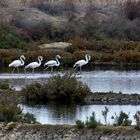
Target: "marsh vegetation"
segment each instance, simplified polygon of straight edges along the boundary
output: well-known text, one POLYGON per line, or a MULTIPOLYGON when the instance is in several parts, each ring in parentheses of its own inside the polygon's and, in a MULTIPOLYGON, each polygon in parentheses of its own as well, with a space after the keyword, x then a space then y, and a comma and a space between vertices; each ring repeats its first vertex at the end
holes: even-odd
POLYGON ((82 82, 77 80, 75 76, 69 73, 65 73, 64 75, 59 75, 53 76, 49 78, 46 84, 35 83, 30 85, 27 85, 22 91, 22 92, 24 95, 27 103, 47 103, 50 101, 54 101, 60 104, 65 104, 80 103, 84 103, 84 101, 85 97, 91 94, 93 94, 92 93, 87 85, 82 83, 82 82))

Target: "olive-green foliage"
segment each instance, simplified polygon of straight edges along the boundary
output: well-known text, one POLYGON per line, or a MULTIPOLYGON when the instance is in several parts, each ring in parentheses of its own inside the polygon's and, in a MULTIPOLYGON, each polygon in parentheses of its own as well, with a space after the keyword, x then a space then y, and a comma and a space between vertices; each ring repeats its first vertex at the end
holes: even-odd
POLYGON ((94 61, 103 62, 115 62, 119 64, 135 63, 139 63, 140 61, 140 42, 132 41, 115 40, 109 39, 103 40, 97 41, 99 40, 87 40, 83 38, 76 37, 73 41, 72 44, 74 44, 66 49, 66 50, 71 53, 74 57, 73 56, 73 60, 79 59, 79 58, 84 56, 85 53, 87 53, 87 49, 90 53, 91 55, 91 60, 90 62, 94 61))
MULTIPOLYGON (((130 64, 134 63, 139 64, 140 60, 140 42, 128 41, 109 40, 99 41, 94 40, 90 42, 90 39, 88 42, 86 39, 85 43, 79 41, 76 43, 77 42, 73 42, 73 45, 70 47, 65 50, 67 51, 61 51, 63 52, 57 51, 47 51, 39 49, 33 49, 25 52, 22 50, 12 49, 8 50, 4 49, 0 49, 0 57, 1 63, 5 65, 6 66, 11 62, 16 59, 18 59, 21 54, 24 54, 26 57, 26 63, 36 60, 39 55, 42 55, 45 61, 46 60, 54 59, 56 54, 58 54, 60 55, 62 59, 60 60, 61 62, 61 67, 72 67, 75 62, 80 59, 84 58, 85 54, 88 53, 91 55, 91 60, 87 66, 89 66, 94 62, 114 62, 118 64, 130 64)), ((82 39, 83 38, 79 39, 82 40, 82 39)), ((45 62, 44 60, 43 64, 45 62)))
POLYGON ((18 50, 14 49, 0 49, 0 57, 1 63, 2 63, 6 66, 11 62, 14 60, 19 58, 19 55, 22 53, 18 50))
POLYGON ((29 113, 25 113, 27 114, 22 114, 22 122, 32 124, 36 122, 36 119, 33 114, 29 113))
POLYGON ((95 129, 99 123, 97 122, 95 117, 95 113, 93 112, 91 116, 88 118, 86 118, 88 119, 84 122, 80 120, 77 120, 76 123, 76 127, 79 129, 81 129, 85 127, 95 129))
POLYGON ((17 34, 17 33, 12 30, 10 26, 0 26, 0 48, 6 49, 13 48, 23 48, 27 47, 27 43, 23 40, 24 39, 17 34))
POLYGON ((114 117, 115 120, 114 125, 121 126, 119 125, 126 126, 130 126, 131 124, 131 120, 129 120, 129 114, 124 113, 126 112, 121 111, 118 117, 115 113, 115 119, 114 117))
POLYGON ((110 110, 106 107, 105 106, 105 110, 102 111, 102 114, 104 118, 105 122, 106 125, 107 123, 107 115, 109 111, 110 110))
POLYGON ((140 130, 140 111, 137 111, 135 115, 134 114, 134 118, 136 121, 136 127, 135 128, 139 130, 140 130))
POLYGON ((8 90, 2 90, 0 93, 1 98, 0 103, 0 122, 24 122, 26 119, 26 123, 34 122, 35 122, 35 120, 33 116, 34 115, 28 114, 23 114, 22 111, 18 105, 20 103, 24 100, 22 95, 18 93, 15 93, 15 91, 10 89, 11 90, 7 89, 8 87, 5 88, 8 90), (27 121, 28 119, 28 122, 27 121))
MULTIPOLYGON (((27 102, 31 103, 30 104, 39 102, 41 99, 41 91, 42 85, 39 83, 34 83, 30 85, 25 86, 27 87, 22 90, 22 91, 24 94, 27 102)), ((43 95, 42 98, 43 99, 44 99, 43 95)))
MULTIPOLYGON (((71 67, 74 63, 77 60, 82 58, 80 57, 84 57, 85 53, 90 52, 91 56, 91 61, 89 62, 115 62, 122 65, 123 64, 135 63, 139 64, 140 60, 140 45, 139 38, 135 39, 132 39, 134 35, 132 34, 136 32, 135 31, 139 32, 139 29, 131 30, 132 32, 131 39, 126 39, 122 40, 124 39, 122 37, 118 38, 115 36, 115 38, 107 37, 108 38, 99 39, 95 37, 88 37, 90 38, 76 34, 75 36, 73 32, 72 34, 72 38, 65 39, 63 38, 62 40, 62 36, 66 33, 62 33, 61 29, 55 27, 51 27, 53 26, 49 24, 43 24, 41 28, 39 27, 30 32, 30 34, 27 33, 23 31, 17 31, 17 27, 16 29, 8 26, 0 26, 0 46, 3 45, 0 48, 9 48, 7 49, 9 50, 4 49, 0 49, 0 59, 2 64, 6 65, 13 61, 13 60, 18 59, 21 54, 25 54, 26 58, 26 63, 30 62, 38 58, 37 57, 37 56, 42 55, 45 61, 46 60, 53 59, 58 52, 62 57, 61 62, 61 66, 67 67, 71 67), (38 46, 43 43, 48 43, 53 42, 56 41, 67 41, 72 42, 73 45, 69 47, 64 51, 47 51, 39 49, 38 50, 36 46, 38 46), (27 48, 27 42, 31 42, 29 48, 27 48), (26 52, 21 49, 26 48, 26 52), (10 48, 17 48, 15 49, 9 49, 10 48), (31 38, 33 37, 37 38, 35 39, 31 38)), ((139 37, 139 33, 138 33, 137 33, 134 38, 139 37)), ((127 34, 127 28, 125 33, 127 34)))
POLYGON ((55 101, 58 103, 64 103, 68 104, 73 102, 74 103, 80 103, 84 102, 84 98, 89 94, 91 93, 91 92, 87 85, 83 84, 82 82, 77 80, 76 77, 71 74, 67 73, 61 76, 62 75, 59 75, 53 76, 49 78, 47 83, 42 85, 38 83, 35 83, 31 85, 26 86, 22 91, 24 94, 27 102, 30 103, 38 103, 42 102, 46 103, 48 101, 55 101))
POLYGON ((91 39, 87 39, 77 36, 74 39, 73 37, 72 43, 72 47, 71 45, 68 49, 67 47, 67 51, 72 52, 72 53, 76 51, 77 50, 92 50, 98 52, 107 53, 111 53, 121 50, 121 51, 130 50, 135 50, 135 48, 138 52, 140 49, 140 42, 138 41, 127 41, 123 40, 109 39, 101 40, 91 39))
POLYGON ((72 75, 68 73, 66 74, 62 75, 64 76, 59 75, 51 77, 48 81, 47 85, 44 87, 47 89, 48 93, 48 97, 51 99, 51 98, 60 102, 65 102, 67 103, 75 101, 73 102, 79 102, 84 101, 84 98, 90 93, 90 89, 80 81, 79 81, 72 75))
MULTIPOLYGON (((5 103, 6 104, 0 104, 0 121, 3 122, 12 122, 10 121, 14 122, 18 122, 29 123, 35 123, 36 121, 35 116, 34 118, 33 114, 29 113, 24 114, 20 108, 15 105, 11 105, 11 104, 9 105, 5 103)), ((13 126, 8 126, 10 127, 9 129, 13 126)))
POLYGON ((19 107, 7 105, 0 105, 0 121, 5 122, 15 121, 15 122, 20 120, 20 117, 21 111, 19 107))
POLYGON ((86 124, 86 125, 88 128, 92 128, 92 129, 96 128, 98 124, 95 117, 95 113, 93 111, 92 116, 89 117, 89 120, 87 117, 86 124))
POLYGON ((79 129, 81 129, 85 127, 85 123, 83 121, 79 120, 77 120, 76 123, 76 127, 79 129))

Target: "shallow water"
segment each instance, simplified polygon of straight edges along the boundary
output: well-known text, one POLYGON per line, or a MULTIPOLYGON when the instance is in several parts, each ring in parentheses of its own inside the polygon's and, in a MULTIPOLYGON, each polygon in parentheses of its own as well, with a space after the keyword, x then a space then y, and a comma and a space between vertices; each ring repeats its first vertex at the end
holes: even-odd
POLYGON ((23 110, 24 113, 31 112, 29 113, 33 113, 37 120, 39 122, 43 124, 75 124, 75 121, 79 119, 83 121, 86 121, 86 118, 91 116, 93 111, 95 113, 97 121, 99 121, 104 124, 105 123, 104 118, 102 115, 102 111, 104 110, 105 106, 108 107, 109 111, 107 116, 107 123, 109 124, 113 124, 114 120, 110 118, 112 117, 112 114, 114 117, 115 112, 118 116, 121 110, 122 111, 128 114, 129 114, 129 119, 132 120, 132 124, 135 124, 134 115, 139 109, 140 111, 140 105, 136 106, 128 105, 91 105, 78 106, 80 105, 72 106, 62 106, 54 105, 48 104, 50 105, 38 105, 34 106, 20 105, 20 106, 23 110), (129 113, 130 111, 130 115, 129 113))
MULTIPOLYGON (((128 94, 135 93, 140 93, 140 71, 130 70, 132 71, 126 71, 108 70, 95 70, 93 71, 83 71, 81 75, 78 75, 76 76, 78 80, 80 80, 88 85, 93 92, 106 92, 111 91, 115 92, 130 93, 128 94)), ((26 75, 23 73, 16 74, 6 73, 0 73, 0 81, 5 81, 6 79, 9 83, 10 81, 10 85, 17 90, 21 90, 21 88, 27 86, 25 85, 30 84, 34 82, 45 83, 50 76, 58 74, 63 74, 58 72, 53 74, 49 73, 44 73, 38 72, 38 73, 31 74, 33 73, 27 73, 26 75)))

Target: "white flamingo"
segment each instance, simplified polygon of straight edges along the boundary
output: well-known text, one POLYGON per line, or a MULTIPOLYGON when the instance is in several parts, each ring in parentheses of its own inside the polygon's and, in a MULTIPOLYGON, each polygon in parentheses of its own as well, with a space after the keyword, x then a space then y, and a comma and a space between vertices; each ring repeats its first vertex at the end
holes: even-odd
POLYGON ((73 66, 73 68, 78 69, 76 68, 80 67, 80 74, 81 72, 81 68, 84 64, 85 65, 90 61, 91 57, 89 54, 86 54, 85 57, 85 61, 84 59, 80 60, 77 61, 73 66))
POLYGON ((38 67, 40 67, 41 63, 43 59, 43 57, 42 56, 38 56, 38 62, 34 62, 30 63, 26 66, 25 67, 25 73, 27 68, 31 68, 33 73, 34 73, 34 69, 38 67))
POLYGON ((12 71, 12 74, 15 70, 16 67, 17 69, 18 74, 19 72, 19 71, 18 67, 23 66, 25 64, 24 59, 25 61, 25 56, 23 55, 21 55, 19 60, 14 60, 11 64, 10 62, 9 67, 14 67, 12 71))
POLYGON ((58 67, 60 64, 59 60, 57 59, 61 59, 60 55, 56 55, 55 58, 57 60, 51 60, 45 63, 44 66, 48 66, 43 70, 49 69, 47 68, 51 67, 51 72, 53 72, 53 67, 56 66, 58 67))

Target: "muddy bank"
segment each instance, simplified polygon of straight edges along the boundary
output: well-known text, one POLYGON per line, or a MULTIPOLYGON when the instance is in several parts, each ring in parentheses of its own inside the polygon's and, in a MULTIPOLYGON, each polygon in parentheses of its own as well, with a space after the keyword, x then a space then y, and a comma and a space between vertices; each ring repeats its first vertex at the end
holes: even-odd
POLYGON ((90 105, 94 104, 111 105, 129 105, 127 104, 134 105, 139 105, 140 103, 140 95, 138 94, 129 94, 117 93, 110 92, 106 93, 93 93, 93 95, 87 97, 85 101, 87 105, 88 104, 92 104, 90 105))
MULTIPOLYGON (((105 92, 98 92, 100 93, 96 92, 98 93, 93 93, 93 95, 91 95, 85 98, 85 104, 90 105, 98 104, 105 105, 140 105, 140 94, 125 94, 121 93, 105 92)), ((0 103, 7 101, 8 102, 11 104, 18 104, 25 103, 25 98, 23 94, 19 91, 7 90, 0 90, 0 94, 1 98, 0 99, 0 103)))
POLYGON ((5 125, 1 123, 0 126, 0 139, 3 140, 46 140, 77 140, 86 139, 95 140, 99 139, 104 140, 110 140, 121 139, 126 140, 130 139, 132 140, 136 140, 140 139, 140 132, 131 127, 122 127, 104 126, 99 126, 95 129, 86 129, 88 128, 81 129, 77 129, 77 128, 73 126, 59 125, 42 125, 34 124, 36 125, 22 124, 16 124, 16 125, 12 130, 8 130, 8 125, 5 125))

